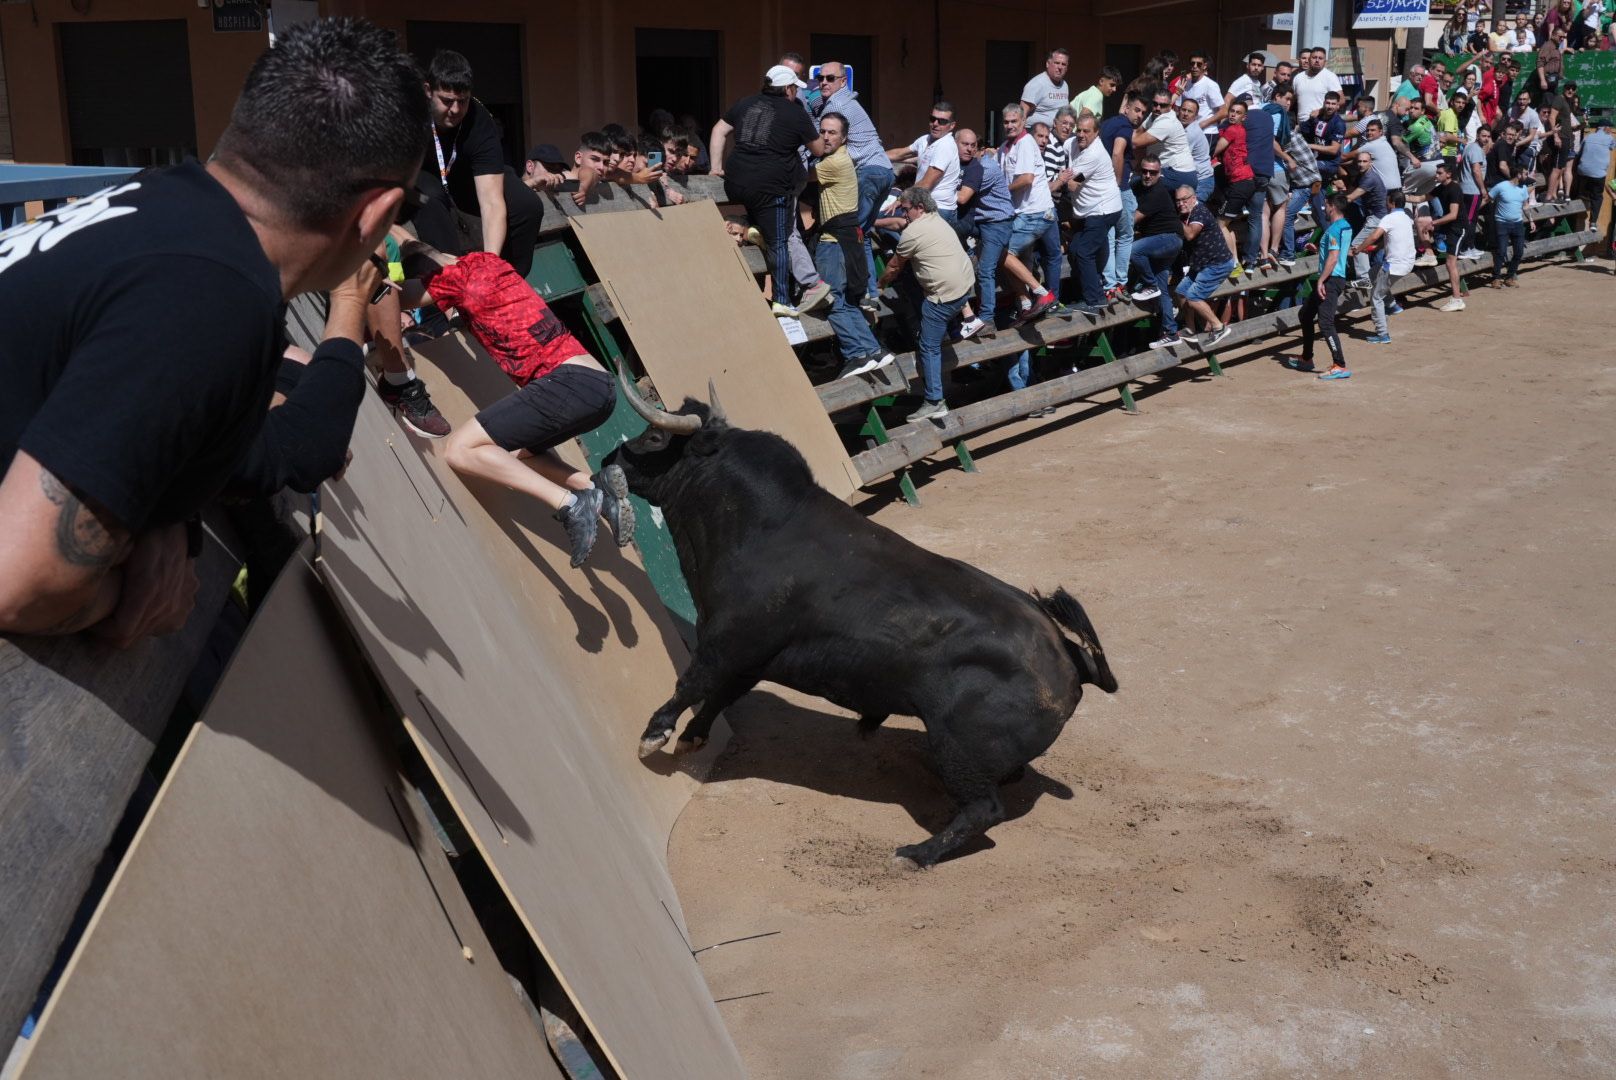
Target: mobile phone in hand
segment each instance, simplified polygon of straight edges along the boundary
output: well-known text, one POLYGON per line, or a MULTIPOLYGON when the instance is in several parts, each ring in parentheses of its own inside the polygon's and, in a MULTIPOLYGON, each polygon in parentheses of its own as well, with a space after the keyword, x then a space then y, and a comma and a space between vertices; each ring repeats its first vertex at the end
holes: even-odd
POLYGON ((647 167, 654 170, 662 167, 664 159, 664 154, 660 151, 655 151, 646 154, 647 167))

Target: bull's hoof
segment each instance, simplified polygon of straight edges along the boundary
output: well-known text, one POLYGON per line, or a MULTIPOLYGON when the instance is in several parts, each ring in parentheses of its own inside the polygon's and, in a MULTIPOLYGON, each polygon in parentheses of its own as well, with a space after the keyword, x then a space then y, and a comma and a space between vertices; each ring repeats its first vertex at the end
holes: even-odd
POLYGON ((646 758, 660 750, 671 738, 673 732, 669 731, 652 736, 642 738, 639 743, 638 756, 642 759, 646 758))
POLYGON ((895 874, 904 874, 921 871, 922 867, 917 861, 907 856, 896 854, 888 861, 888 870, 895 874))
POLYGON ((701 748, 707 741, 705 737, 697 736, 679 739, 675 745, 675 753, 688 753, 693 752, 701 748))

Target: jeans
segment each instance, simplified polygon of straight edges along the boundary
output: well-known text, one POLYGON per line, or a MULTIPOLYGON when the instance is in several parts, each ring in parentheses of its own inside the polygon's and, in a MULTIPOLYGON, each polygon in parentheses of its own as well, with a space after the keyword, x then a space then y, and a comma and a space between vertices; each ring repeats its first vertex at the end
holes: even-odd
POLYGON ((1069 254, 1073 275, 1080 283, 1082 304, 1098 307, 1104 303, 1104 290, 1102 275, 1110 232, 1116 225, 1120 216, 1119 211, 1076 218, 1069 254))
POLYGON ((1264 249, 1264 235, 1268 206, 1268 185, 1272 177, 1258 173, 1255 177, 1255 189, 1247 204, 1246 265, 1253 266, 1260 262, 1264 249))
MULTIPOLYGON (((839 350, 844 360, 873 355, 880 355, 883 349, 871 330, 863 313, 844 298, 846 283, 846 249, 829 237, 821 237, 815 250, 815 264, 819 275, 831 289, 832 302, 827 318, 835 335, 839 350)), ((854 250, 852 257, 860 260, 863 254, 854 250)))
MULTIPOLYGON (((1362 251, 1353 256, 1353 266, 1355 278, 1360 281, 1369 281, 1371 274, 1371 258, 1368 252, 1362 251)), ((1376 216, 1366 215, 1362 226, 1357 235, 1366 235, 1377 227, 1381 219, 1376 216)), ((1383 255, 1378 252, 1374 260, 1377 265, 1383 261, 1383 255)))
POLYGON ((1513 280, 1517 275, 1525 244, 1525 221, 1508 222, 1500 220, 1495 223, 1495 246, 1493 254, 1494 272, 1496 278, 1513 280), (1506 248, 1508 252, 1506 272, 1506 248))
POLYGON ((917 351, 920 371, 923 379, 924 397, 927 402, 943 401, 941 373, 941 347, 951 323, 969 299, 969 293, 951 301, 940 303, 925 298, 920 304, 920 331, 917 351))
POLYGON ((1169 192, 1175 192, 1180 187, 1187 186, 1193 189, 1197 188, 1199 178, 1194 171, 1184 172, 1163 167, 1160 183, 1169 185, 1169 192))
POLYGON ((869 239, 872 227, 882 203, 889 193, 895 181, 895 175, 891 169, 879 166, 860 166, 856 168, 859 196, 858 212, 859 222, 865 233, 864 249, 870 288, 868 296, 873 299, 879 294, 875 284, 878 280, 869 239))
POLYGON ((1009 252, 1019 257, 1029 248, 1035 245, 1039 248, 1040 261, 1045 273, 1044 287, 1054 293, 1059 289, 1059 262, 1060 258, 1059 225, 1052 210, 1035 214, 1018 214, 1012 219, 1009 252))
POLYGON ((1125 188, 1121 191, 1122 211, 1108 238, 1107 256, 1103 273, 1103 283, 1108 289, 1125 286, 1128 278, 1134 232, 1134 215, 1137 211, 1137 199, 1131 188, 1125 188))
POLYGON ((997 271, 1010 241, 1012 222, 1008 220, 994 222, 977 222, 978 237, 976 273, 979 301, 977 311, 978 317, 992 323, 996 306, 997 271))
POLYGON ((1215 189, 1216 183, 1215 174, 1204 177, 1197 177, 1194 185, 1198 200, 1204 203, 1212 194, 1215 189))
POLYGON ((774 302, 790 306, 789 288, 791 280, 788 236, 794 227, 793 217, 796 206, 794 197, 787 194, 773 194, 761 193, 738 187, 726 179, 725 186, 727 199, 742 203, 751 222, 759 231, 765 242, 766 265, 770 270, 774 302))
POLYGON ((1024 389, 1030 383, 1030 350, 1022 350, 1011 362, 1007 370, 1007 377, 1009 385, 1012 390, 1024 389))
POLYGON ((1058 300, 1061 292, 1060 269, 1062 252, 1060 222, 1051 213, 1051 219, 1039 239, 1044 285, 1058 300))
POLYGON ((1377 335, 1384 336, 1388 335, 1387 310, 1390 298, 1391 273, 1388 264, 1382 258, 1377 260, 1373 271, 1371 296, 1372 316, 1377 335))
POLYGON ((1286 206, 1284 233, 1281 241, 1280 255, 1285 258, 1294 258, 1297 252, 1295 222, 1300 209, 1310 202, 1310 194, 1307 186, 1291 190, 1286 206))
POLYGON ((1135 238, 1132 245, 1131 264, 1139 273, 1142 279, 1160 290, 1158 301, 1164 336, 1175 334, 1178 330, 1175 314, 1175 307, 1169 285, 1173 264, 1182 249, 1182 239, 1174 234, 1157 234, 1135 238))

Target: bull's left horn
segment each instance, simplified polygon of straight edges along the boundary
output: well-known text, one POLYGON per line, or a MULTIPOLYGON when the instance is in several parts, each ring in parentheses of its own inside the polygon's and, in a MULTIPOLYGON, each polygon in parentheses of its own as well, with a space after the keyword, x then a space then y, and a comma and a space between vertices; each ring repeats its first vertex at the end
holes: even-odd
POLYGON ((626 361, 619 361, 617 365, 618 380, 624 396, 633 410, 654 427, 676 434, 690 435, 701 427, 702 419, 695 415, 669 413, 650 404, 640 396, 629 378, 626 361))
POLYGON ((727 417, 717 395, 714 379, 709 378, 709 422, 717 424, 727 424, 727 417))

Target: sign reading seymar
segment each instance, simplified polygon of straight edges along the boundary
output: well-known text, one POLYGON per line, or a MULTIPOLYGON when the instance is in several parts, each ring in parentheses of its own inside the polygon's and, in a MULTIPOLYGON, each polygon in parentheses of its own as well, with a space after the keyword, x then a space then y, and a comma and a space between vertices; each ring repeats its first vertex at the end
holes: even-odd
POLYGON ((1425 27, 1429 19, 1429 0, 1359 0, 1355 5, 1354 29, 1394 28, 1399 27, 1425 27))

